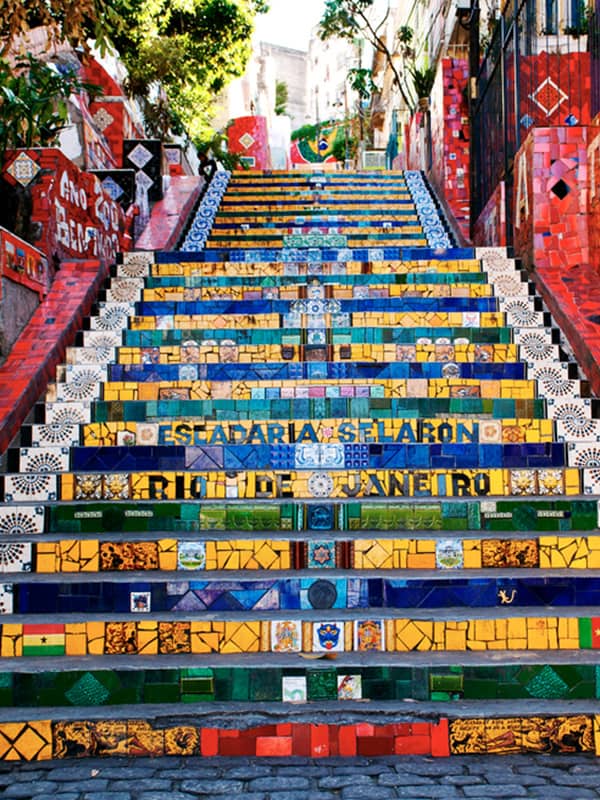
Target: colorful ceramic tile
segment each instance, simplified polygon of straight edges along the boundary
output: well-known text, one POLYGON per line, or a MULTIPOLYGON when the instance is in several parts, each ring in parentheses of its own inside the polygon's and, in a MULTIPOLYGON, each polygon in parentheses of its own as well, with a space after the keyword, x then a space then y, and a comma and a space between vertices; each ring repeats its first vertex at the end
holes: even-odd
POLYGON ((295 653, 300 652, 302 645, 302 631, 301 622, 288 620, 286 621, 275 621, 271 621, 271 648, 272 652, 283 653, 295 653))
POLYGON ((282 676, 282 699, 284 702, 297 703, 303 703, 307 702, 307 684, 305 676, 282 676))

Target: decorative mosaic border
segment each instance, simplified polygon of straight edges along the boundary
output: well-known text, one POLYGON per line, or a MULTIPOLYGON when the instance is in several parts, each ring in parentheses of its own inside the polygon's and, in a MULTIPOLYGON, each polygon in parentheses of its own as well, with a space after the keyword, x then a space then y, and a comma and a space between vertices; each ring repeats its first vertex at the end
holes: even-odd
MULTIPOLYGON (((200 577, 214 571, 268 572, 275 570, 375 570, 384 569, 453 571, 459 569, 570 569, 577 570, 600 569, 600 536, 545 535, 522 538, 455 538, 443 537, 435 539, 393 538, 362 538, 347 540, 328 538, 327 531, 315 531, 311 541, 259 539, 161 539, 150 541, 127 540, 69 539, 54 542, 8 541, 0 542, 0 574, 35 572, 42 574, 148 571, 179 571, 191 577, 194 572, 200 577)), ((556 515, 542 520, 558 523, 564 520, 564 511, 550 512, 556 515)), ((532 519, 525 510, 523 519, 532 519)))
POLYGON ((589 714, 477 719, 443 718, 437 722, 411 721, 381 725, 363 722, 340 725, 290 723, 270 724, 246 729, 202 727, 192 723, 163 727, 143 719, 117 720, 41 720, 0 723, 0 759, 8 761, 33 761, 104 756, 142 757, 177 756, 232 756, 273 757, 300 756, 318 758, 337 756, 427 755, 437 757, 468 754, 563 753, 588 753, 600 755, 600 717, 589 714))
POLYGON ((519 663, 518 655, 503 665, 455 666, 440 664, 433 666, 335 666, 320 661, 320 666, 234 667, 136 669, 134 681, 130 669, 53 670, 0 672, 0 704, 3 708, 82 707, 121 705, 223 702, 228 703, 304 703, 370 700, 374 702, 399 702, 409 698, 417 702, 452 703, 456 701, 551 700, 597 700, 600 695, 600 667, 596 664, 566 664, 519 663))
POLYGON ((440 217, 440 213, 434 202, 421 171, 406 170, 404 174, 408 188, 415 204, 418 216, 430 247, 439 248, 449 248, 453 245, 440 217))
POLYGON ((210 233, 216 214, 231 177, 231 172, 224 170, 218 170, 214 175, 204 195, 184 241, 180 248, 181 250, 194 251, 203 249, 210 233))
POLYGON ((270 621, 237 619, 156 621, 145 616, 138 621, 91 621, 79 623, 9 623, 1 625, 0 654, 3 658, 58 656, 76 657, 81 656, 205 654, 230 655, 244 653, 280 654, 358 652, 478 652, 600 649, 600 617, 530 616, 443 620, 428 618, 361 618, 341 621, 334 608, 320 623, 287 618, 282 614, 270 621))

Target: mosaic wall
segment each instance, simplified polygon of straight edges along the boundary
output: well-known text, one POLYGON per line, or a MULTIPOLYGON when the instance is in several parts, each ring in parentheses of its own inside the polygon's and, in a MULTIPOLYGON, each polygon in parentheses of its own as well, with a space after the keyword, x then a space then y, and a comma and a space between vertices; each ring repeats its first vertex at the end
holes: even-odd
POLYGON ((44 253, 55 255, 61 260, 95 258, 105 266, 113 262, 118 252, 126 248, 124 212, 108 193, 103 190, 98 179, 91 174, 82 171, 56 148, 17 150, 5 160, 3 178, 13 185, 30 188, 32 204, 31 223, 39 223, 41 234, 36 246, 44 253))
POLYGON ((475 223, 473 237, 473 242, 479 246, 484 245, 499 247, 506 247, 506 207, 505 184, 502 180, 495 189, 475 223))
POLYGON ((237 117, 230 122, 227 128, 228 152, 239 155, 246 168, 253 170, 267 170, 271 168, 271 156, 269 146, 267 123, 266 117, 260 116, 237 117))
POLYGON ((85 80, 102 87, 103 91, 101 96, 91 101, 89 105, 89 112, 93 126, 93 130, 103 138, 108 145, 112 154, 113 164, 105 167, 90 163, 86 164, 87 169, 121 167, 123 163, 123 141, 126 139, 143 138, 144 132, 135 115, 129 101, 123 92, 122 88, 95 59, 88 54, 83 69, 85 80))
POLYGON ((540 269, 547 268, 565 270, 590 262, 587 223, 587 127, 555 127, 533 128, 515 159, 514 204, 515 247, 526 267, 540 269))
MULTIPOLYGON (((470 235, 469 226, 470 222, 469 151, 469 129, 468 104, 466 98, 469 70, 468 61, 464 59, 443 58, 441 62, 441 69, 432 93, 431 126, 432 156, 431 181, 443 195, 463 235, 468 239, 470 235)), ((487 239, 486 244, 496 244, 487 239)))
POLYGON ((48 290, 51 281, 48 262, 44 254, 36 248, 3 228, 0 228, 0 301, 2 297, 2 278, 6 279, 23 285, 37 293, 41 300, 48 290))

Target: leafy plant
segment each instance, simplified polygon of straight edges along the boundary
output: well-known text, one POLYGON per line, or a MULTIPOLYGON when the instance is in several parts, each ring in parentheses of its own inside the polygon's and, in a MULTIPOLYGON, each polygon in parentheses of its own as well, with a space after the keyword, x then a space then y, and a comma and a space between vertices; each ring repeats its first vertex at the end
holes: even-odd
POLYGON ((213 158, 220 163, 226 169, 231 171, 249 168, 237 153, 232 153, 227 150, 227 136, 221 133, 213 133, 213 135, 196 143, 198 155, 202 154, 213 158))
POLYGON ((251 38, 255 15, 267 10, 263 0, 128 0, 132 5, 127 17, 128 26, 115 37, 115 43, 129 72, 128 93, 145 101, 153 98, 157 84, 161 86, 175 116, 179 118, 193 140, 210 138, 215 98, 230 80, 242 75, 251 52, 251 38))
POLYGON ((365 68, 358 67, 349 69, 347 77, 349 85, 358 95, 361 100, 367 100, 377 88, 372 79, 372 70, 365 68))
POLYGON ((286 108, 288 100, 288 89, 287 84, 283 81, 277 80, 275 87, 275 106, 274 110, 276 115, 286 115, 286 108))
POLYGON ((411 66, 408 70, 413 82, 414 91, 418 98, 428 98, 435 82, 436 70, 432 66, 421 69, 411 66))
POLYGON ((94 38, 97 47, 104 51, 117 33, 123 29, 126 16, 130 9, 130 0, 25 0, 0 0, 0 36, 3 40, 0 52, 6 52, 16 37, 35 27, 46 26, 55 41, 66 41, 75 46, 86 47, 86 39, 94 38))
POLYGON ((0 59, 0 155, 8 148, 42 146, 52 143, 64 126, 68 118, 67 99, 72 92, 86 91, 94 97, 101 93, 99 87, 80 80, 74 68, 68 67, 59 68, 56 64, 38 60, 29 54, 19 59, 13 67, 0 59))
MULTIPOLYGON (((326 0, 324 13, 319 24, 319 37, 323 40, 333 37, 343 38, 352 41, 362 37, 371 44, 374 49, 383 56, 387 65, 392 73, 394 81, 407 107, 411 105, 410 101, 405 92, 400 72, 395 62, 393 48, 388 47, 385 26, 390 13, 390 4, 378 23, 373 21, 371 12, 375 10, 376 0, 326 0)), ((396 38, 407 47, 412 37, 412 30, 408 36, 409 27, 405 26, 399 30, 396 38)))

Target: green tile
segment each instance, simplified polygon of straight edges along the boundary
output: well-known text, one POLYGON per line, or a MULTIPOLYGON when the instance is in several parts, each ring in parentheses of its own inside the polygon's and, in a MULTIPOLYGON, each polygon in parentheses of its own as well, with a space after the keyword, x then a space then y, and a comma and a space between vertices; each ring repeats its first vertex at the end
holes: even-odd
POLYGON ((308 670, 306 674, 307 680, 307 695, 309 700, 333 700, 337 699, 337 674, 335 670, 308 670))

